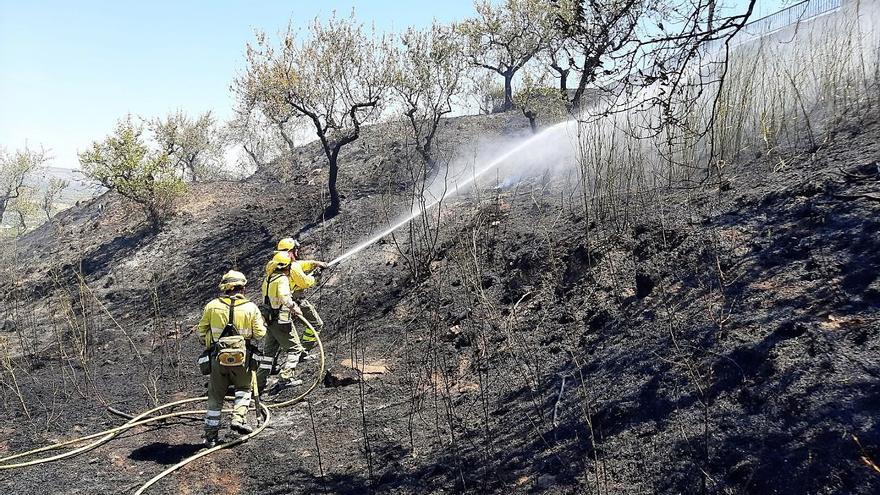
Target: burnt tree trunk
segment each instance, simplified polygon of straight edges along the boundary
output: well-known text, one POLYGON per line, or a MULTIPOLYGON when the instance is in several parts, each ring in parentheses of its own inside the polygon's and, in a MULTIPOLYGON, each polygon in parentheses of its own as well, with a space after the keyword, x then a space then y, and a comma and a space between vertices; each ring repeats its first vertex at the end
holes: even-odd
POLYGON ((565 97, 567 93, 567 82, 568 76, 571 70, 570 68, 564 69, 557 64, 552 64, 551 68, 558 73, 559 85, 559 90, 563 97, 565 97))
POLYGON ((527 110, 524 108, 522 108, 522 112, 524 116, 528 119, 531 130, 533 134, 537 134, 536 113, 533 111, 527 110))
POLYGON ((341 202, 339 193, 337 188, 338 170, 338 155, 341 147, 336 147, 328 158, 329 165, 328 188, 330 199, 330 203, 325 209, 324 214, 325 218, 331 218, 337 215, 340 211, 340 206, 341 202))
POLYGON ((511 110, 514 106, 512 96, 512 79, 514 74, 511 70, 502 74, 504 78, 504 101, 500 109, 502 112, 511 110))
POLYGON ((587 86, 595 80, 596 76, 595 72, 599 69, 601 62, 600 56, 597 54, 584 60, 584 66, 579 81, 578 86, 568 105, 568 110, 571 111, 580 107, 582 98, 587 86))

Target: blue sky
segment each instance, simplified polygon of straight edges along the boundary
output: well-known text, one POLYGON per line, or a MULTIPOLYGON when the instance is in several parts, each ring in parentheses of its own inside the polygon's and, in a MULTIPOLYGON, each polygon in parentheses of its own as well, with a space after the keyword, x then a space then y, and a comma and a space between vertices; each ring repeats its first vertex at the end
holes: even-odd
POLYGON ((77 167, 76 153, 110 132, 117 119, 129 112, 147 117, 159 116, 179 107, 191 113, 213 110, 220 119, 229 116, 233 102, 228 88, 237 72, 243 69, 245 44, 252 39, 255 27, 273 34, 285 27, 289 18, 302 26, 318 15, 326 17, 334 10, 346 16, 356 4, 358 17, 382 30, 400 29, 410 25, 427 26, 435 17, 442 21, 466 18, 472 11, 472 0, 446 0, 431 3, 429 9, 423 2, 363 1, 152 1, 44 1, 0 0, 0 145, 12 150, 25 145, 50 148, 55 156, 52 166, 77 167))
MULTIPOLYGON (((129 113, 146 117, 162 116, 177 108, 193 114, 212 109, 220 120, 230 116, 233 101, 228 87, 237 73, 243 69, 245 44, 252 39, 255 27, 273 34, 285 27, 289 18, 297 25, 304 25, 316 16, 328 17, 333 10, 345 15, 355 6, 358 18, 382 31, 399 30, 411 25, 426 26, 435 18, 441 21, 461 20, 473 14, 472 0, 414 1, 279 1, 216 0, 212 1, 48 1, 0 0, 0 146, 12 150, 26 145, 51 149, 54 159, 51 166, 78 167, 76 152, 110 133, 117 119, 129 113)), ((778 6, 779 0, 759 0, 761 15, 778 6)))

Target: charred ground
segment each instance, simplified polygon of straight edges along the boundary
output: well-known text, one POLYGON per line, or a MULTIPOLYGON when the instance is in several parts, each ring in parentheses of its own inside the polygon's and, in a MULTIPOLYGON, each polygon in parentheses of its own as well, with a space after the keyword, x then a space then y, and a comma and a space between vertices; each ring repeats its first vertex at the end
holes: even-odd
MULTIPOLYGON (((849 128, 814 154, 793 155, 780 170, 777 161, 760 155, 733 165, 723 180, 694 189, 626 197, 586 217, 582 203, 566 188, 570 178, 527 178, 512 188, 484 188, 446 208, 427 277, 411 267, 419 251, 388 239, 325 274, 314 299, 325 316, 329 372, 309 402, 277 413, 267 432, 247 444, 195 463, 162 484, 154 493, 440 492, 655 493, 876 493, 880 477, 867 463, 880 457, 880 364, 879 125, 849 128), (340 364, 344 358, 383 370, 367 378, 340 364)), ((135 411, 153 403, 201 393, 203 381, 192 363, 200 350, 190 330, 221 273, 234 266, 256 280, 275 239, 313 223, 322 206, 320 157, 315 147, 304 147, 289 164, 246 181, 195 185, 174 218, 158 232, 142 229, 139 213, 111 194, 69 211, 17 243, 15 260, 5 268, 14 282, 2 296, 4 337, 13 353, 5 360, 3 402, 6 419, 0 450, 9 453, 119 423, 105 412, 104 401, 135 411)), ((0 474, 0 485, 10 493, 32 493, 50 482, 66 493, 127 492, 163 467, 192 453, 201 429, 198 419, 140 430, 67 462, 0 474)), ((337 219, 302 232, 317 257, 331 258, 380 227, 407 205, 406 146, 374 127, 343 156, 343 211, 337 219)), ((526 124, 513 115, 450 120, 444 130, 449 148, 465 147, 472 136, 526 133, 526 124)))

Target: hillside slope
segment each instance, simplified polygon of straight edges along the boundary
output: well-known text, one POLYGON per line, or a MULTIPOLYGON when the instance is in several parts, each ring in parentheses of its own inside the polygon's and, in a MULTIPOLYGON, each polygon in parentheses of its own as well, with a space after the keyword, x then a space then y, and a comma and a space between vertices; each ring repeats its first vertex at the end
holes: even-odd
MULTIPOLYGON (((483 189, 445 209, 429 277, 411 276, 412 249, 386 240, 326 273, 314 299, 328 322, 324 335, 330 372, 309 402, 278 413, 264 435, 245 445, 198 462, 164 482, 153 493, 447 492, 648 493, 877 493, 880 477, 865 461, 880 460, 880 236, 880 124, 843 133, 813 156, 793 157, 781 171, 764 156, 734 166, 721 186, 626 199, 627 218, 610 215, 588 219, 566 180, 526 177, 515 187, 483 189), (384 369, 365 380, 340 363, 347 359, 384 369)), ((199 347, 189 331, 222 272, 234 265, 256 280, 275 239, 313 222, 321 204, 317 149, 302 148, 282 180, 255 178, 239 183, 198 184, 173 220, 158 234, 138 228, 139 215, 110 194, 62 214, 58 225, 47 225, 20 241, 15 265, 5 267, 15 287, 3 294, 4 336, 14 351, 20 401, 11 387, 3 387, 4 414, 19 427, 3 429, 1 448, 10 453, 54 439, 118 424, 97 397, 132 411, 202 390, 193 362, 199 347), (64 349, 76 349, 82 341, 85 359, 64 349)), ((121 492, 197 449, 200 423, 184 421, 140 431, 58 466, 0 473, 0 486, 12 493, 31 493, 50 481, 68 493, 121 492)), ((302 236, 318 257, 330 258, 378 229, 407 204, 408 183, 399 179, 408 159, 402 144, 375 128, 343 155, 343 214, 325 225, 311 228, 302 236)), ((461 147, 481 136, 523 133, 526 124, 512 115, 450 120, 445 131, 451 147, 461 147)))

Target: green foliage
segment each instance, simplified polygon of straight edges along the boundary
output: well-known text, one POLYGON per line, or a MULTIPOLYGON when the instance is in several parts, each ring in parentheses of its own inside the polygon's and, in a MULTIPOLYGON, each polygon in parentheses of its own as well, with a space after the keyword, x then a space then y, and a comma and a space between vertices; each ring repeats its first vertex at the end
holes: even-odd
POLYGON ((402 50, 392 52, 393 66, 390 85, 407 123, 407 133, 414 142, 416 150, 430 168, 435 160, 432 149, 440 120, 443 116, 452 112, 455 99, 461 93, 466 62, 464 58, 462 43, 455 26, 446 26, 436 23, 426 30, 408 29, 401 37, 402 50))
POLYGON ((40 206, 47 219, 50 220, 56 209, 56 203, 61 196, 62 192, 70 185, 69 181, 56 177, 51 178, 46 190, 40 202, 40 206))
POLYGON ((130 116, 118 122, 114 133, 102 141, 93 143, 90 149, 78 155, 85 174, 102 185, 139 204, 144 210, 154 227, 158 225, 172 213, 174 200, 186 191, 185 183, 175 172, 175 167, 167 153, 152 152, 141 139, 142 131, 141 127, 133 124, 130 116))
POLYGON ((550 16, 551 4, 548 0, 506 0, 503 5, 494 5, 487 0, 476 0, 475 5, 478 17, 464 21, 461 27, 467 40, 468 56, 472 65, 497 73, 504 78, 504 102, 501 107, 502 112, 513 107, 512 95, 512 81, 515 74, 542 50, 546 47, 551 33, 552 21, 550 16))
POLYGON ((342 147, 358 139, 362 124, 378 117, 389 82, 390 70, 388 39, 367 32, 353 15, 346 18, 331 17, 325 24, 315 19, 304 38, 289 27, 277 47, 262 33, 257 33, 256 43, 247 45, 247 74, 236 80, 235 88, 242 106, 258 112, 275 124, 292 151, 294 144, 289 134, 289 126, 301 123, 312 127, 321 144, 329 165, 328 184, 330 203, 325 212, 328 217, 338 213, 341 199, 336 187, 339 153, 342 147))
POLYGON ((22 230, 26 228, 25 218, 30 214, 35 207, 32 200, 34 195, 33 188, 26 184, 26 179, 42 168, 49 158, 44 150, 36 151, 26 148, 9 155, 5 150, 0 149, 0 222, 6 213, 14 212, 18 215, 19 229, 22 230))
POLYGON ((181 111, 171 113, 164 119, 154 119, 148 123, 156 141, 181 176, 193 181, 224 178, 222 141, 215 120, 210 111, 193 119, 181 111))
POLYGON ((546 72, 536 76, 530 72, 526 72, 523 77, 521 88, 514 95, 514 102, 528 120, 533 132, 537 132, 537 122, 538 118, 545 121, 554 122, 566 116, 566 101, 563 95, 558 89, 549 87, 548 75, 546 72))

